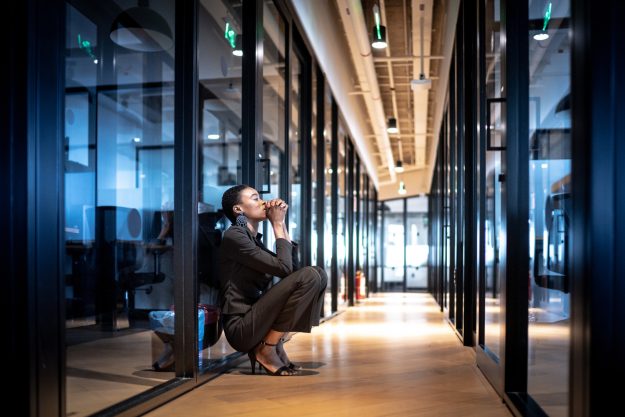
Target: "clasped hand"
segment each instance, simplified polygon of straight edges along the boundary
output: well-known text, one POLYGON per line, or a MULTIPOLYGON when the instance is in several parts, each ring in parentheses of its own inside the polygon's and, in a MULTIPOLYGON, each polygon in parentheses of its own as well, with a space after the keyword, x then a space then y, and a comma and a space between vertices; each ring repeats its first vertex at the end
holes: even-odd
POLYGON ((276 222, 283 222, 285 219, 288 206, 282 199, 274 199, 265 202, 265 208, 267 212, 267 218, 272 224, 276 222))

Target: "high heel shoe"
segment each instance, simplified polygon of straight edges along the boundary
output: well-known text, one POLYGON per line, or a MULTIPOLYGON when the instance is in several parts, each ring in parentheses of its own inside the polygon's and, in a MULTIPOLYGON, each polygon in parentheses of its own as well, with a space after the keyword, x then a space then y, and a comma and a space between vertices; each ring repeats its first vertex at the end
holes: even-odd
MULTIPOLYGON (((272 372, 262 363, 256 358, 256 347, 248 352, 248 357, 250 361, 252 372, 254 375, 256 371, 256 363, 258 363, 260 371, 260 368, 264 369, 267 374, 274 376, 291 376, 295 374, 294 370, 288 366, 284 365, 272 372)), ((262 341, 259 344, 272 347, 276 347, 276 344, 272 344, 262 341)))

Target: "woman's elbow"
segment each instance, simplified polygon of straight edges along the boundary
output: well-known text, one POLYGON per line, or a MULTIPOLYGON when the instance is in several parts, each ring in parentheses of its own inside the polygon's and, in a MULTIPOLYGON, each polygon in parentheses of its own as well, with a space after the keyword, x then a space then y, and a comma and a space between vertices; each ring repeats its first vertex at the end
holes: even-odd
POLYGON ((278 274, 275 275, 279 277, 280 278, 284 278, 289 275, 293 273, 293 269, 292 265, 282 264, 278 274))

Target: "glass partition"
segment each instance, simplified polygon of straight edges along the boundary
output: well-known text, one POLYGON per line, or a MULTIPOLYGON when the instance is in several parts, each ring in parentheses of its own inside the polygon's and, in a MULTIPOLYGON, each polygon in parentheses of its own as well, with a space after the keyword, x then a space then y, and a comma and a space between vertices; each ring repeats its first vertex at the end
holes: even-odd
POLYGON ((407 284, 408 289, 427 289, 427 262, 429 254, 428 237, 428 198, 424 196, 408 198, 407 202, 406 216, 407 226, 406 262, 407 284))
POLYGON ((529 1, 529 115, 529 197, 530 297, 528 311, 528 392, 549 416, 569 416, 569 406, 570 297, 569 248, 572 228, 571 173, 572 161, 570 101, 571 81, 570 1, 552 2, 529 1))
POLYGON ((294 52, 290 67, 291 69, 291 96, 290 94, 291 123, 289 139, 289 150, 290 164, 289 169, 290 203, 288 212, 289 220, 288 224, 290 237, 297 242, 301 242, 302 218, 301 219, 302 208, 301 160, 300 162, 302 139, 301 141, 300 120, 302 110, 302 85, 304 81, 302 78, 302 61, 294 52))
POLYGON ((89 415, 147 390, 174 377, 174 338, 173 325, 174 281, 173 251, 174 154, 175 1, 152 1, 149 6, 135 7, 136 3, 101 1, 95 5, 92 1, 74 0, 66 3, 65 82, 64 207, 65 226, 66 410, 68 415, 77 416, 89 415), (128 8, 160 22, 159 37, 133 37, 123 28, 123 14, 128 8))
MULTIPOLYGON (((285 170, 286 132, 286 109, 285 105, 286 93, 286 22, 272 1, 264 1, 263 24, 265 32, 263 47, 263 138, 264 158, 269 159, 269 186, 262 198, 266 200, 286 197, 282 188, 281 178, 285 170)), ((275 239, 269 223, 264 221, 264 238, 265 244, 271 251, 274 247, 275 239)), ((288 212, 294 211, 292 205, 288 212)))
POLYGON ((501 282, 504 277, 501 276, 500 253, 501 249, 503 220, 502 215, 502 184, 500 180, 502 172, 502 160, 505 156, 502 151, 504 127, 502 117, 505 108, 502 103, 503 91, 502 65, 501 58, 501 29, 500 0, 485 0, 486 7, 485 12, 486 63, 485 86, 487 113, 491 118, 486 121, 490 138, 490 146, 487 145, 485 161, 485 187, 484 194, 485 202, 484 225, 484 262, 485 266, 484 288, 485 292, 484 301, 484 344, 487 352, 491 354, 497 361, 501 355, 501 282))
POLYGON ((337 253, 338 275, 338 287, 337 289, 339 310, 347 307, 348 300, 347 291, 347 252, 348 232, 346 212, 347 206, 347 140, 345 123, 340 115, 338 127, 338 163, 337 167, 338 179, 338 202, 337 225, 337 253))
POLYGON ((317 72, 314 67, 311 73, 311 130, 310 134, 311 140, 310 154, 311 180, 311 203, 310 207, 311 211, 311 223, 310 254, 311 265, 318 266, 318 252, 317 254, 319 220, 317 216, 317 211, 320 204, 323 204, 318 199, 317 193, 319 188, 318 181, 317 152, 318 148, 317 125, 317 72))
POLYGON ((333 193, 332 180, 333 171, 332 142, 332 94, 329 85, 326 80, 324 88, 324 131, 323 131, 325 159, 324 179, 325 183, 324 192, 324 258, 325 262, 324 267, 329 279, 324 303, 324 308, 325 312, 334 312, 332 308, 332 295, 334 292, 332 289, 332 279, 333 239, 333 230, 332 197, 333 193))
POLYGON ((380 291, 403 291, 404 279, 404 232, 404 199, 385 201, 380 204, 384 212, 383 217, 383 235, 382 250, 384 253, 382 279, 380 291))
POLYGON ((202 0, 199 7, 198 26, 199 30, 198 45, 198 94, 199 98, 198 119, 198 227, 197 240, 198 319, 202 324, 199 328, 199 364, 201 368, 207 368, 223 359, 227 355, 234 352, 225 339, 220 326, 218 258, 218 252, 223 232, 229 227, 230 223, 221 212, 221 198, 225 190, 241 182, 241 160, 242 62, 241 51, 242 33, 241 6, 238 2, 226 0, 215 2, 202 0))

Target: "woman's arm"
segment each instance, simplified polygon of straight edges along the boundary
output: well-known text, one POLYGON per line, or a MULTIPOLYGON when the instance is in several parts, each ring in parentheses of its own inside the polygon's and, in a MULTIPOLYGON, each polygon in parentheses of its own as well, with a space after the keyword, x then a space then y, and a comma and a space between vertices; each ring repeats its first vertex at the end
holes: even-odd
POLYGON ((285 277, 293 272, 292 257, 292 248, 291 243, 284 239, 276 240, 276 256, 260 248, 249 236, 244 228, 234 227, 227 230, 222 242, 221 255, 257 271, 280 277, 285 277))

